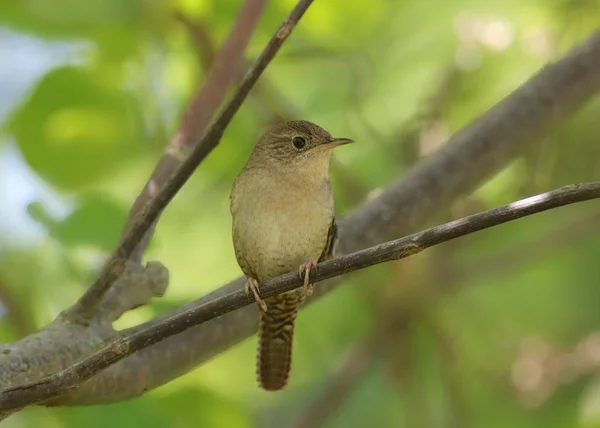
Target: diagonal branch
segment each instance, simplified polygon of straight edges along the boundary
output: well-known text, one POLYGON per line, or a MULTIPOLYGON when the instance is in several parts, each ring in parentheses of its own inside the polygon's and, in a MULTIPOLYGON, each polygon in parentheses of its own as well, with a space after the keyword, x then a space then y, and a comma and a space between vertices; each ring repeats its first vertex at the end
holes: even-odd
MULTIPOLYGON (((215 59, 215 52, 211 49, 211 63, 214 59, 213 67, 209 69, 204 83, 194 95, 182 117, 179 129, 166 147, 148 181, 132 205, 121 239, 128 234, 130 228, 148 202, 152 199, 181 163, 194 144, 198 144, 209 121, 222 103, 228 88, 234 80, 245 50, 266 4, 266 0, 246 0, 228 37, 215 59)), ((150 290, 143 287, 137 287, 133 290, 126 290, 132 286, 120 276, 112 286, 108 285, 110 291, 102 300, 101 307, 95 311, 95 317, 102 322, 111 321, 106 319, 104 307, 108 307, 116 316, 132 308, 123 305, 125 293, 130 296, 125 301, 133 299, 144 302, 150 290)), ((158 217, 148 229, 130 257, 131 260, 140 264, 144 252, 152 237, 158 217)), ((92 304, 89 309, 81 309, 80 313, 86 312, 85 316, 90 316, 97 302, 92 304)))
MULTIPOLYGON (((167 145, 161 157, 150 178, 132 206, 127 224, 123 235, 127 235, 129 228, 146 205, 170 177, 195 144, 201 144, 200 139, 208 124, 210 119, 222 103, 228 88, 234 81, 245 51, 265 7, 266 0, 246 0, 242 7, 229 35, 222 48, 214 58, 204 83, 193 96, 187 108, 183 114, 179 128, 175 135, 167 145)), ((136 258, 141 260, 141 256, 147 245, 151 234, 151 228, 136 250, 136 258)))
MULTIPOLYGON (((466 128, 452 137, 445 147, 418 164, 412 171, 388 186, 379 194, 361 205, 340 221, 340 249, 346 253, 409 233, 446 208, 453 200, 475 189, 496 173, 527 148, 540 143, 540 138, 600 93, 600 31, 597 31, 554 64, 548 65, 466 128)), ((51 405, 84 405, 116 402, 138 396, 181 375, 256 333, 258 325, 256 307, 252 305, 197 326, 137 353, 98 374, 73 392, 47 403, 51 405)), ((158 323, 190 308, 240 289, 244 281, 239 278, 205 296, 155 319, 150 324, 158 323)), ((13 385, 56 372, 44 364, 35 370, 27 379, 18 381, 19 377, 8 377, 13 385)), ((314 297, 324 295, 338 285, 339 281, 329 280, 315 288, 314 297)), ((1 365, 18 364, 24 357, 14 353, 9 356, 0 356, 1 365)), ((81 360, 89 353, 86 347, 70 356, 69 365, 81 360)), ((39 341, 41 351, 46 355, 55 347, 52 340, 39 341)), ((131 330, 136 331, 146 328, 147 324, 131 330)))
MULTIPOLYGON (((388 261, 402 259, 418 253, 429 247, 478 231, 527 216, 562 206, 591 199, 600 198, 600 182, 595 182, 568 186, 444 224, 392 241, 346 255, 342 257, 319 264, 316 270, 311 273, 311 282, 317 282, 388 261)), ((250 303, 244 291, 241 289, 200 305, 119 339, 86 359, 57 374, 30 384, 13 387, 3 391, 0 396, 0 410, 8 410, 40 402, 67 392, 103 369, 136 352, 192 327, 243 307, 250 303)), ((297 288, 304 283, 296 272, 292 272, 261 283, 261 296, 266 297, 297 288)))
MULTIPOLYGON (((465 129, 453 136, 444 148, 418 164, 412 171, 357 208, 340 222, 340 248, 346 253, 406 234, 421 226, 459 196, 474 190, 528 147, 539 143, 540 138, 600 93, 600 32, 596 32, 557 62, 547 66, 465 129)), ((146 348, 102 371, 83 384, 60 397, 43 403, 47 405, 84 405, 116 402, 138 396, 183 374, 255 333, 257 329, 257 311, 254 304, 216 318, 146 348)), ((81 326, 60 318, 38 332, 10 345, 4 345, 0 357, 0 378, 3 385, 20 385, 59 372, 62 368, 72 366, 112 341, 115 336, 113 329, 102 325, 81 326), (24 366, 28 367, 28 371, 14 370, 24 366)), ((243 283, 239 278, 200 299, 172 311, 144 325, 128 330, 127 334, 143 330, 188 309, 240 289, 243 283)), ((333 289, 340 281, 330 280, 315 288, 315 295, 322 295, 333 289)))
MULTIPOLYGON (((496 105, 453 136, 442 149, 424 160, 405 176, 390 184, 382 194, 360 206, 345 221, 347 233, 368 242, 377 242, 386 237, 403 234, 421 224, 428 217, 446 207, 453 200, 474 190, 547 132, 559 121, 596 96, 600 90, 600 29, 587 40, 574 48, 564 57, 555 63, 545 67, 496 105), (392 216, 401 217, 402 221, 387 224, 392 216)), ((343 241, 350 248, 356 248, 356 242, 343 241)))
MULTIPOLYGON (((202 136, 198 144, 195 144, 190 152, 154 197, 149 200, 132 223, 123 237, 118 247, 106 263, 103 269, 94 283, 69 311, 67 315, 75 321, 84 322, 89 318, 104 295, 115 281, 122 274, 124 267, 123 260, 127 260, 132 256, 138 245, 157 219, 162 211, 185 183, 203 159, 217 146, 225 129, 262 73, 274 57, 297 23, 311 4, 313 0, 300 0, 269 42, 247 73, 232 97, 218 117, 202 136)), ((179 135, 175 137, 178 141, 184 141, 189 137, 193 138, 194 136, 179 135)), ((183 123, 193 120, 193 115, 184 118, 183 123)), ((192 105, 196 105, 193 100, 192 105)))
MULTIPOLYGON (((273 86, 270 81, 263 77, 253 88, 253 97, 260 101, 256 104, 263 110, 268 122, 286 121, 298 117, 297 113, 291 105, 281 95, 273 86), (270 102, 270 98, 275 98, 275 102, 270 102)), ((190 38, 194 43, 201 69, 208 70, 214 58, 214 47, 209 33, 204 23, 191 19, 180 12, 174 12, 174 19, 181 23, 186 29, 190 38)), ((249 64, 242 64, 241 68, 238 72, 239 80, 243 79, 244 71, 248 68, 249 64)))

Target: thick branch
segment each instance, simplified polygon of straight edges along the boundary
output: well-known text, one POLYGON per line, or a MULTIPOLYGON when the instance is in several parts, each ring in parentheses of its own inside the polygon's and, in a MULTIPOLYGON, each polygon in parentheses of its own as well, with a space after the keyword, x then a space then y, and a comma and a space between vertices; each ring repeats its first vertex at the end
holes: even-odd
MULTIPOLYGON (((409 236, 349 254, 339 258, 322 263, 310 275, 313 283, 388 261, 401 259, 418 253, 431 246, 500 224, 554 208, 577 202, 600 198, 600 182, 566 186, 560 189, 535 196, 497 208, 437 226, 409 236)), ((93 355, 65 370, 48 378, 26 385, 14 387, 3 391, 0 396, 0 410, 8 410, 36 403, 61 394, 88 379, 101 370, 138 351, 192 327, 243 307, 249 304, 248 296, 241 289, 181 313, 118 340, 93 355)), ((261 283, 261 296, 267 297, 302 286, 302 281, 295 271, 261 283)))
MULTIPOLYGON (((193 96, 183 114, 179 128, 175 135, 167 145, 150 178, 132 206, 123 235, 126 236, 135 220, 145 206, 164 185, 186 156, 188 152, 192 150, 194 144, 200 144, 200 140, 210 120, 224 100, 227 90, 234 81, 246 48, 255 30, 266 4, 266 0, 246 0, 242 6, 239 15, 230 32, 226 41, 214 59, 203 84, 193 96)), ((153 232, 152 226, 136 249, 134 257, 139 262, 153 232)))
MULTIPOLYGON (((118 247, 105 265, 97 279, 87 291, 69 311, 67 315, 76 320, 87 320, 97 306, 104 295, 122 272, 123 260, 127 260, 132 256, 138 245, 157 219, 162 211, 181 188, 200 163, 217 145, 225 129, 264 70, 274 57, 297 23, 313 0, 300 0, 269 42, 245 76, 237 90, 218 117, 203 135, 198 144, 194 145, 191 151, 152 199, 145 204, 139 215, 127 230, 118 247)), ((194 113, 183 118, 183 123, 193 125, 194 113)), ((189 112, 199 108, 201 100, 196 99, 192 102, 189 112)), ((192 135, 179 135, 175 138, 182 141, 196 136, 192 135)), ((195 132, 200 128, 194 128, 195 132)))
MULTIPOLYGON (((346 252, 391 239, 422 224, 460 195, 475 189, 488 177, 498 171, 531 143, 539 141, 536 136, 546 133, 555 125, 595 96, 600 89, 600 32, 597 32, 555 64, 548 66, 466 129, 453 137, 445 148, 420 164, 403 179, 396 182, 341 221, 340 247, 346 252), (362 233, 363 226, 369 230, 368 236, 362 233)), ((251 305, 190 329, 143 350, 102 371, 87 382, 63 396, 44 403, 50 405, 98 404, 118 401, 134 397, 173 379, 255 333, 257 328, 256 307, 251 305)), ((16 385, 61 370, 59 363, 69 366, 83 359, 104 343, 108 343, 114 332, 110 330, 82 328, 66 323, 55 323, 41 331, 9 346, 10 352, 0 353, 0 375, 3 385, 16 385), (67 347, 60 345, 67 342, 74 345, 67 347)), ((243 284, 239 279, 198 300, 154 320, 151 325, 197 305, 241 288, 243 284)), ((338 282, 328 281, 315 288, 315 295, 330 291, 338 282)))
MULTIPOLYGON (((390 185, 381 193, 355 210, 340 222, 340 248, 345 252, 354 251, 386 240, 393 239, 422 225, 459 196, 475 189, 530 145, 541 141, 537 137, 544 134, 597 95, 600 90, 600 32, 596 32, 557 63, 547 66, 496 106, 484 114, 464 130, 453 136, 444 148, 416 166, 410 173, 390 185)), ((257 329, 257 312, 255 306, 251 305, 205 323, 141 351, 100 373, 78 389, 49 403, 56 405, 94 404, 120 401, 140 395, 181 375, 255 333, 257 329)), ((243 280, 239 278, 200 299, 155 319, 154 324, 181 312, 243 287, 243 280)), ((338 281, 327 281, 315 288, 314 296, 323 295, 337 285, 338 281)), ((72 360, 77 361, 87 354, 81 353, 72 360)))
MULTIPOLYGON (((181 163, 194 145, 200 143, 200 139, 210 119, 221 105, 227 90, 237 75, 236 70, 243 58, 244 51, 255 29, 265 5, 265 0, 247 0, 242 7, 238 17, 226 41, 216 57, 211 43, 210 48, 210 61, 214 66, 207 70, 207 76, 204 83, 194 95, 182 117, 179 129, 167 145, 148 181, 132 205, 122 237, 127 236, 131 227, 148 201, 152 199, 181 163)), ((132 290, 128 282, 119 277, 104 297, 95 314, 95 318, 101 322, 111 321, 115 318, 106 318, 107 306, 116 316, 132 308, 126 304, 130 300, 143 301, 152 291, 139 286, 132 290)), ((135 249, 129 260, 140 264, 144 252, 152 237, 157 219, 153 223, 135 249)), ((206 33, 199 33, 197 38, 199 43, 208 41, 206 33)), ((177 18, 185 21, 186 17, 181 14, 176 14, 177 18)), ((91 307, 80 312, 91 312, 93 308, 91 307)))
MULTIPOLYGON (((596 31, 588 40, 576 47, 566 56, 554 64, 545 67, 524 84, 487 112, 451 138, 439 152, 423 161, 406 176, 391 184, 380 196, 369 201, 353 211, 345 223, 347 232, 363 241, 362 235, 370 243, 405 233, 423 223, 425 218, 445 207, 459 195, 464 195, 474 190, 524 150, 527 145, 536 141, 556 124, 582 105, 596 96, 600 90, 600 31, 596 31), (389 224, 393 216, 403 219, 389 224)), ((356 249, 357 243, 346 240, 343 244, 356 249)))
POLYGON ((226 41, 216 57, 212 50, 211 65, 206 78, 201 88, 195 93, 182 117, 178 131, 169 143, 145 187, 134 203, 131 211, 130 222, 133 215, 137 215, 170 177, 179 165, 193 145, 200 143, 202 135, 211 118, 221 104, 229 87, 234 81, 237 76, 237 72, 243 60, 243 55, 264 8, 266 0, 246 0, 240 11, 239 15, 226 41))

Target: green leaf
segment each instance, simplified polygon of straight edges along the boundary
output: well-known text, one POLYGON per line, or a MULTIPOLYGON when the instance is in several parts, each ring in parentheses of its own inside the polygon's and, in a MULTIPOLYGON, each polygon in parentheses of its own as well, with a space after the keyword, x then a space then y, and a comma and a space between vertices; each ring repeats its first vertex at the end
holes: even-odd
POLYGON ((87 195, 79 200, 77 208, 63 220, 56 220, 49 214, 39 202, 34 203, 29 206, 29 212, 32 218, 45 226, 53 237, 66 246, 91 245, 106 251, 112 250, 116 244, 127 219, 127 211, 122 205, 103 195, 87 195))
POLYGON ((100 28, 113 27, 126 27, 135 25, 143 13, 144 0, 89 0, 85 1, 73 0, 5 0, 0 3, 0 21, 17 29, 39 35, 54 37, 83 36, 91 34, 100 28))
POLYGON ((71 189, 77 189, 110 173, 112 169, 138 152, 141 137, 139 106, 128 93, 101 83, 99 77, 84 68, 66 67, 50 71, 38 85, 29 99, 15 114, 7 126, 17 141, 26 160, 37 173, 52 184, 71 189))
POLYGON ((233 400, 220 397, 214 392, 208 389, 200 388, 180 388, 178 391, 161 400, 161 405, 172 426, 191 427, 246 427, 250 426, 247 414, 240 405, 233 400), (183 413, 182 409, 187 409, 183 413))

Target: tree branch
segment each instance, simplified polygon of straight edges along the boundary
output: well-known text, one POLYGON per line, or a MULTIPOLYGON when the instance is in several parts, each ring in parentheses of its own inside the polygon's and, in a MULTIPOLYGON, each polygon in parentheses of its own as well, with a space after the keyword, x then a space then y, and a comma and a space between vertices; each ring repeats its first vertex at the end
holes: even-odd
MULTIPOLYGON (((123 261, 129 259, 163 210, 188 179, 200 163, 217 145, 225 129, 245 99, 248 93, 289 35, 296 24, 310 5, 313 0, 300 0, 269 42, 247 73, 236 91, 219 116, 202 136, 199 142, 193 146, 190 152, 159 190, 144 206, 129 226, 118 247, 106 263, 95 282, 67 313, 68 317, 75 321, 85 323, 90 317, 104 295, 123 271, 123 261)), ((200 93, 192 102, 182 122, 182 130, 191 129, 190 133, 179 132, 175 137, 174 147, 189 145, 203 129, 194 122, 198 120, 201 124, 209 119, 208 111, 203 111, 202 102, 207 101, 208 95, 203 98, 200 93), (205 113, 197 117, 200 111, 205 113)), ((222 64, 216 62, 213 66, 216 74, 223 73, 222 64)), ((237 68, 231 70, 234 77, 237 68)), ((248 5, 249 14, 253 9, 248 5)), ((247 5, 253 3, 248 0, 247 5)))
MULTIPOLYGON (((206 66, 207 75, 204 83, 194 95, 182 117, 179 129, 167 145, 150 178, 132 205, 121 239, 129 233, 129 229, 148 202, 166 182, 181 163, 194 144, 198 144, 210 118, 222 103, 228 88, 237 76, 236 70, 240 65, 245 50, 265 6, 265 0, 248 0, 243 5, 226 41, 217 56, 206 33, 199 30, 194 34, 198 43, 202 43, 204 48, 209 47, 210 51, 206 53, 206 59, 210 61, 206 66), (214 61, 214 67, 209 67, 214 61)), ((102 322, 116 319, 106 317, 106 306, 117 316, 132 308, 126 304, 131 300, 144 301, 148 294, 152 295, 153 291, 139 286, 132 290, 126 290, 132 284, 120 276, 104 297, 94 316, 102 322)), ((143 254, 152 237, 158 218, 146 232, 130 258, 132 262, 141 264, 143 254)), ((188 22, 186 16, 177 12, 174 17, 184 23, 188 22)))
POLYGON ((346 240, 340 243, 352 249, 366 241, 370 245, 393 236, 399 236, 423 223, 427 217, 445 207, 458 196, 471 192, 501 169, 519 154, 530 144, 536 141, 559 121, 596 96, 600 90, 600 31, 596 31, 591 37, 554 64, 545 67, 495 106, 452 137, 442 149, 424 160, 405 176, 393 183, 378 197, 368 201, 352 212, 345 222, 346 232, 361 242, 346 240), (388 225, 391 217, 403 219, 388 225))
MULTIPOLYGON (((243 59, 245 50, 255 30, 266 4, 266 0, 246 0, 240 10, 238 17, 231 30, 226 41, 216 56, 213 50, 211 59, 212 67, 209 69, 204 83, 193 96, 182 117, 179 129, 165 148, 162 156, 142 191, 133 204, 124 232, 125 236, 137 217, 145 206, 156 194, 177 168, 195 144, 201 144, 200 140, 211 118, 222 103, 228 88, 234 81, 239 67, 243 59)), ((134 258, 140 260, 153 232, 152 226, 136 249, 134 258)))
MULTIPOLYGON (((495 107, 453 137, 444 148, 419 164, 401 180, 395 182, 340 221, 340 248, 348 252, 394 238, 421 225, 456 198, 474 189, 509 162, 530 144, 538 142, 537 136, 542 135, 594 97, 600 90, 600 32, 596 32, 557 63, 546 67, 495 107)), ((77 388, 62 396, 43 403, 47 405, 100 404, 130 399, 177 377, 255 333, 257 328, 257 312, 254 304, 197 326, 138 352, 101 372, 77 388)), ((22 384, 55 373, 80 361, 111 341, 115 336, 114 330, 103 325, 86 327, 67 322, 60 318, 40 331, 11 345, 3 345, 0 354, 0 382, 5 386, 22 384)), ((125 333, 140 331, 195 306, 208 302, 242 287, 242 280, 238 279, 200 299, 125 333)), ((315 288, 314 296, 322 295, 337 286, 337 281, 328 281, 315 288)))
MULTIPOLYGON (((568 186, 431 228, 405 237, 346 255, 342 257, 319 264, 310 276, 313 283, 388 261, 402 259, 418 253, 427 248, 452 239, 530 215, 573 203, 600 198, 600 182, 568 186)), ((245 291, 241 289, 186 311, 117 340, 86 359, 48 378, 25 385, 13 387, 3 391, 0 395, 0 410, 8 410, 40 402, 64 393, 90 378, 99 371, 138 351, 194 326, 250 304, 245 291)), ((261 296, 266 297, 297 288, 304 283, 295 271, 261 283, 261 296)))
MULTIPOLYGON (((298 114, 286 100, 282 98, 280 94, 264 76, 262 79, 255 84, 252 95, 249 99, 255 98, 260 102, 259 107, 266 112, 262 115, 267 117, 267 122, 274 122, 290 120, 298 117, 298 114), (277 99, 275 103, 269 102, 269 97, 274 97, 277 99)), ((209 33, 204 23, 193 20, 179 12, 174 12, 174 19, 180 22, 186 29, 195 46, 200 65, 205 71, 209 69, 214 58, 214 47, 209 33)), ((240 81, 243 78, 245 70, 249 67, 250 63, 246 64, 242 64, 237 74, 240 81)))
MULTIPOLYGON (((414 230, 447 207, 452 200, 475 189, 529 146, 540 141, 538 137, 547 133, 560 122, 597 95, 600 90, 600 32, 597 31, 557 62, 547 66, 489 111, 451 138, 444 148, 418 164, 413 170, 362 205, 340 221, 340 248, 342 253, 370 246, 382 241, 392 239, 414 230)), ((258 325, 256 307, 251 305, 190 329, 143 350, 99 373, 76 390, 44 404, 53 405, 73 405, 110 403, 138 396, 183 374, 255 333, 258 325)), ((155 319, 150 324, 158 323, 188 309, 242 288, 244 279, 239 278, 199 299, 155 319)), ((19 376, 4 377, 12 385, 53 373, 52 365, 44 365, 31 372, 27 380, 19 376)), ((0 367, 18 364, 25 357, 14 353, 9 356, 0 355, 0 367)), ((339 283, 332 279, 315 288, 314 297, 318 297, 332 290, 339 283)), ((72 365, 90 353, 87 347, 80 347, 66 361, 72 365)), ((42 348, 33 351, 46 355, 55 348, 52 338, 47 338, 42 348)), ((130 330, 137 331, 146 328, 146 324, 130 330)))

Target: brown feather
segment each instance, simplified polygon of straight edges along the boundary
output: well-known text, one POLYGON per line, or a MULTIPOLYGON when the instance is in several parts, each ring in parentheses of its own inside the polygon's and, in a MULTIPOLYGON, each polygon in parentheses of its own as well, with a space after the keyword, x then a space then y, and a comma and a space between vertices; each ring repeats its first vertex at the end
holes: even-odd
MULTIPOLYGON (((297 289, 265 299, 268 309, 267 313, 259 309, 259 340, 257 356, 257 379, 260 386, 264 389, 270 391, 276 391, 284 388, 288 381, 291 368, 293 337, 297 314, 306 297, 303 289, 297 289)), ((320 257, 319 262, 329 259, 333 257, 337 240, 337 226, 333 217, 327 236, 326 244, 320 257)))
POLYGON ((293 337, 296 317, 299 309, 305 298, 304 293, 295 290, 265 299, 268 309, 267 313, 260 310, 259 327, 259 340, 257 358, 257 379, 260 386, 265 390, 272 391, 283 389, 287 385, 291 367, 293 337))
MULTIPOLYGON (((337 231, 334 219, 334 204, 329 177, 329 168, 333 139, 329 133, 315 124, 305 121, 294 121, 276 125, 259 139, 245 167, 235 180, 231 195, 232 232, 235 252, 238 263, 246 275, 259 283, 296 269, 304 263, 313 260, 323 261, 332 257, 337 231), (301 138, 304 146, 296 147, 292 144, 296 138, 301 138)), ((298 311, 306 298, 306 289, 300 288, 265 299, 263 305, 259 307, 260 323, 257 370, 259 384, 266 390, 281 390, 288 381, 291 366, 294 325, 298 311), (263 312, 264 303, 267 309, 263 312)))

